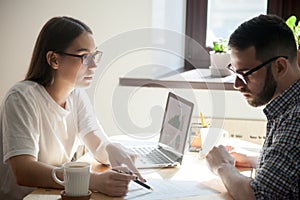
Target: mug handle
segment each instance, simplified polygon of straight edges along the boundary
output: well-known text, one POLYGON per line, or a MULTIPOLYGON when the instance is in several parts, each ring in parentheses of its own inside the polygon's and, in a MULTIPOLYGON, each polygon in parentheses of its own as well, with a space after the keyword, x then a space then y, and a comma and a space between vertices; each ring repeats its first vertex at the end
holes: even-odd
POLYGON ((59 179, 56 175, 56 171, 60 171, 64 168, 60 167, 56 167, 52 169, 52 176, 55 182, 63 186, 65 185, 65 182, 59 179))

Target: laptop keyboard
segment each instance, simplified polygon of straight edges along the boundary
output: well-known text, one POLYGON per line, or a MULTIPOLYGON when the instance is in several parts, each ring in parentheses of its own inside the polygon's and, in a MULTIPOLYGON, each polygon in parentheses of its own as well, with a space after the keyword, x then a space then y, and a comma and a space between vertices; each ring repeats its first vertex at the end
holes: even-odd
POLYGON ((138 157, 142 163, 152 163, 156 164, 167 163, 171 163, 173 162, 166 157, 157 149, 153 147, 133 147, 134 152, 137 153, 138 157))

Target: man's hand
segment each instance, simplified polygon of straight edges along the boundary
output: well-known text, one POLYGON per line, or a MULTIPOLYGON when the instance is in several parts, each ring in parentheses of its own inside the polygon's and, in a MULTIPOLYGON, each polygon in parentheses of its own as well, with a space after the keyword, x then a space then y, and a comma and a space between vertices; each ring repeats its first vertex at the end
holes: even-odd
POLYGON ((218 170, 222 165, 226 164, 235 165, 235 161, 233 157, 229 154, 226 148, 222 145, 221 145, 217 147, 213 147, 213 149, 207 154, 206 159, 206 160, 211 171, 218 175, 218 170))
POLYGON ((257 159, 258 161, 258 156, 251 156, 244 153, 242 153, 234 150, 236 149, 233 148, 232 147, 230 151, 230 155, 234 157, 236 162, 235 161, 235 166, 238 167, 245 167, 254 168, 256 167, 257 159))

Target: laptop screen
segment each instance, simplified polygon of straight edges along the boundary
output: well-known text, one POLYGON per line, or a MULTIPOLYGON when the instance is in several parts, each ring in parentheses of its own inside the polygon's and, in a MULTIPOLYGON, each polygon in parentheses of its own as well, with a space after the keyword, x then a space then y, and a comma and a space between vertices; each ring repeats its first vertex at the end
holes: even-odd
POLYGON ((170 92, 169 92, 163 120, 162 128, 160 134, 159 145, 165 148, 165 145, 170 150, 182 155, 184 154, 186 141, 188 135, 191 118, 194 105, 193 103, 186 100, 170 92))

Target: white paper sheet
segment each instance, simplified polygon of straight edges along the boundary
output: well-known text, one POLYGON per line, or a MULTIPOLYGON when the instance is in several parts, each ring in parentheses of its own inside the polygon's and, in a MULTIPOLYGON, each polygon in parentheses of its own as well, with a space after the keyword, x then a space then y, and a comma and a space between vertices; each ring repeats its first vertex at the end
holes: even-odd
POLYGON ((175 198, 194 196, 197 196, 213 194, 218 194, 219 192, 207 187, 196 181, 171 180, 158 180, 152 179, 154 180, 148 180, 147 183, 149 185, 154 189, 153 191, 143 188, 133 182, 130 184, 128 193, 125 197, 126 200, 139 199, 148 200, 155 200, 175 198))

